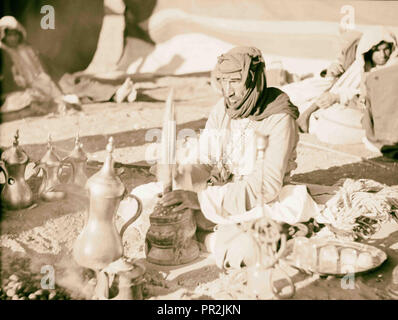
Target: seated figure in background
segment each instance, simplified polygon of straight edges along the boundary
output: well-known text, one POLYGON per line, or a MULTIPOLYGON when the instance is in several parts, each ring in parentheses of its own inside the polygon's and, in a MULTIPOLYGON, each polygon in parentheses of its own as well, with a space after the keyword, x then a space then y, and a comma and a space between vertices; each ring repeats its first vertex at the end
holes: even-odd
MULTIPOLYGON (((351 119, 352 123, 347 123, 348 126, 353 126, 362 129, 363 106, 364 96, 363 83, 367 74, 380 68, 389 65, 394 61, 393 57, 396 56, 396 38, 394 34, 383 28, 377 28, 374 30, 368 31, 359 39, 355 54, 355 60, 350 66, 339 78, 328 91, 322 94, 302 115, 303 122, 308 123, 312 114, 314 115, 313 124, 316 129, 317 118, 322 117, 322 114, 329 114, 333 113, 338 114, 341 119, 351 119)), ((344 70, 342 64, 336 64, 334 68, 344 70)), ((316 134, 316 131, 321 130, 321 124, 319 128, 311 131, 316 134)))
POLYGON ((352 37, 352 42, 342 52, 346 54, 341 54, 339 59, 329 67, 327 73, 334 75, 336 79, 330 89, 321 94, 309 107, 302 112, 298 122, 300 127, 303 132, 309 132, 316 135, 320 140, 332 143, 360 143, 365 137, 362 121, 364 110, 365 93, 363 84, 368 74, 382 67, 388 66, 394 63, 397 54, 396 47, 397 43, 395 35, 384 27, 378 27, 366 32, 360 37, 352 37))
POLYGON ((299 128, 301 132, 308 132, 309 123, 309 119, 315 108, 319 100, 324 100, 328 95, 327 93, 351 65, 354 62, 355 58, 356 49, 362 33, 352 30, 342 31, 340 39, 340 51, 335 61, 326 69, 320 72, 320 74, 314 77, 299 82, 286 85, 280 88, 288 94, 294 104, 297 105, 300 111, 300 116, 298 120, 299 128))
POLYGON ((398 160, 398 124, 397 120, 398 112, 397 104, 398 98, 398 56, 397 43, 395 37, 390 42, 382 41, 364 54, 365 59, 368 63, 365 67, 361 84, 361 103, 364 107, 364 114, 362 123, 366 133, 365 144, 368 148, 377 152, 382 152, 384 156, 398 160))
POLYGON ((64 111, 65 106, 62 100, 62 93, 59 87, 50 77, 43 67, 37 53, 26 40, 26 32, 23 26, 12 16, 6 16, 0 19, 0 48, 6 52, 10 57, 13 63, 12 70, 13 77, 15 82, 24 91, 18 91, 6 98, 5 104, 2 108, 2 111, 11 111, 21 109, 33 103, 37 107, 46 109, 55 105, 59 111, 64 111))
POLYGON ((137 92, 132 81, 128 76, 126 79, 117 79, 113 81, 101 81, 93 78, 93 76, 80 72, 73 74, 65 73, 58 83, 54 81, 44 67, 40 60, 39 55, 27 41, 27 36, 25 28, 12 16, 5 16, 0 19, 0 48, 4 50, 10 57, 13 64, 11 69, 13 78, 17 86, 23 90, 10 93, 5 98, 5 102, 2 106, 1 112, 20 110, 28 106, 34 106, 34 108, 44 112, 50 112, 55 105, 57 110, 61 114, 65 113, 68 106, 77 106, 81 103, 103 102, 113 100, 119 103, 125 101, 133 102, 136 98, 137 92))

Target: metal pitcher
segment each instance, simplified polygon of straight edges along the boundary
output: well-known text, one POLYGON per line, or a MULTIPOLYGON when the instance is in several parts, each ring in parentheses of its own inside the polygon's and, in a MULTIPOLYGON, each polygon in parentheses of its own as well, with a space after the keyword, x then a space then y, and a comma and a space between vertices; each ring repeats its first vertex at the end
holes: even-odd
POLYGON ((85 171, 88 158, 86 154, 83 149, 82 150, 83 145, 80 140, 79 134, 77 134, 75 141, 75 146, 71 153, 65 158, 62 160, 65 162, 71 163, 72 167, 72 172, 70 182, 79 186, 84 187, 87 181, 87 177, 85 171))
POLYGON ((14 137, 13 146, 4 151, 1 156, 0 166, 0 170, 4 172, 5 179, 5 183, 1 193, 1 202, 4 207, 8 209, 15 210, 29 207, 33 202, 33 194, 29 186, 25 180, 25 170, 30 158, 27 155, 19 145, 19 131, 17 130, 14 137))
POLYGON ((97 283, 94 296, 96 299, 103 300, 143 300, 143 293, 144 277, 146 269, 143 262, 136 261, 134 262, 128 262, 122 258, 112 263, 104 269, 97 273, 97 283))
POLYGON ((49 134, 47 147, 47 151, 39 163, 36 164, 36 168, 37 174, 41 169, 43 172, 43 179, 38 192, 40 198, 46 201, 51 201, 63 199, 66 195, 66 192, 55 189, 62 184, 60 180, 61 171, 63 167, 67 166, 71 167, 72 173, 73 176, 73 168, 72 164, 68 161, 60 160, 59 156, 55 152, 52 143, 50 134, 49 134))
POLYGON ((86 223, 82 231, 75 241, 73 252, 74 259, 80 265, 95 270, 101 270, 107 266, 112 262, 117 260, 123 256, 122 236, 126 229, 132 223, 141 215, 142 209, 142 204, 140 199, 133 195, 128 194, 125 187, 115 172, 112 154, 113 150, 113 138, 110 138, 106 149, 108 153, 107 157, 102 168, 87 181, 86 186, 89 196, 89 210, 86 223), (133 198, 137 201, 137 210, 134 216, 125 223, 120 229, 120 233, 117 231, 114 219, 121 200, 127 196, 133 198))

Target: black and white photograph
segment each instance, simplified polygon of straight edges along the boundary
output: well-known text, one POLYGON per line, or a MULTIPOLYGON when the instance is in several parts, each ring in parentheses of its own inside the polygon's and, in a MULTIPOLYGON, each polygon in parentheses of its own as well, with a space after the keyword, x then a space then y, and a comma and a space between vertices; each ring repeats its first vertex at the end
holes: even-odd
POLYGON ((1 0, 0 31, 0 300, 41 300, 140 301, 140 307, 151 306, 145 319, 188 318, 241 318, 251 310, 245 303, 284 300, 278 307, 293 300, 398 300, 398 1, 304 0, 1 0))

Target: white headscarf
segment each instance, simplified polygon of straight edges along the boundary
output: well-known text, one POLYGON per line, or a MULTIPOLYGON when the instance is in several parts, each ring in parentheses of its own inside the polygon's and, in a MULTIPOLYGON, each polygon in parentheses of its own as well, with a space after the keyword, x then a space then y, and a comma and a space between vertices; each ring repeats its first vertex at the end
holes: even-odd
POLYGON ((356 55, 357 59, 361 60, 363 67, 365 63, 364 58, 364 54, 383 41, 388 43, 392 43, 392 52, 388 61, 385 66, 388 66, 394 58, 398 56, 397 43, 397 38, 395 34, 390 30, 385 27, 380 26, 368 31, 364 33, 359 42, 356 55))
POLYGON ((27 36, 25 28, 12 16, 3 16, 0 20, 0 41, 2 41, 5 36, 5 32, 7 29, 12 30, 16 30, 20 32, 23 38, 23 41, 25 41, 27 36))

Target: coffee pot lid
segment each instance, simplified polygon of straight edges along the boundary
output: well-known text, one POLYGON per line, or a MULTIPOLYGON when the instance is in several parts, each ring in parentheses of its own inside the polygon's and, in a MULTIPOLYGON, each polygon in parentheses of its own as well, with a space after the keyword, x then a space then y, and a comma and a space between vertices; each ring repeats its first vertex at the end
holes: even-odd
POLYGON ((94 195, 99 197, 112 198, 121 197, 124 193, 126 189, 124 185, 116 174, 114 168, 114 162, 112 154, 114 149, 113 141, 113 137, 110 137, 106 146, 107 156, 101 169, 91 177, 88 180, 86 184, 86 189, 88 189, 91 195, 94 195))
POLYGON ((75 140, 75 146, 74 148, 69 155, 68 158, 71 159, 78 161, 86 161, 88 158, 86 154, 83 149, 82 150, 83 145, 81 142, 79 135, 79 133, 77 133, 75 140))
POLYGON ((108 273, 109 274, 119 274, 128 273, 131 280, 133 280, 143 276, 144 275, 146 270, 145 266, 141 261, 135 260, 128 260, 124 257, 123 257, 111 263, 105 268, 101 271, 108 273))
POLYGON ((48 138, 47 147, 47 151, 40 161, 41 163, 46 164, 50 166, 59 165, 60 163, 60 159, 56 153, 55 152, 52 143, 51 135, 49 133, 48 138))
POLYGON ((2 153, 1 158, 3 161, 9 164, 23 164, 27 162, 28 162, 29 158, 27 154, 25 152, 19 145, 19 130, 17 130, 14 136, 14 138, 13 145, 2 153))

